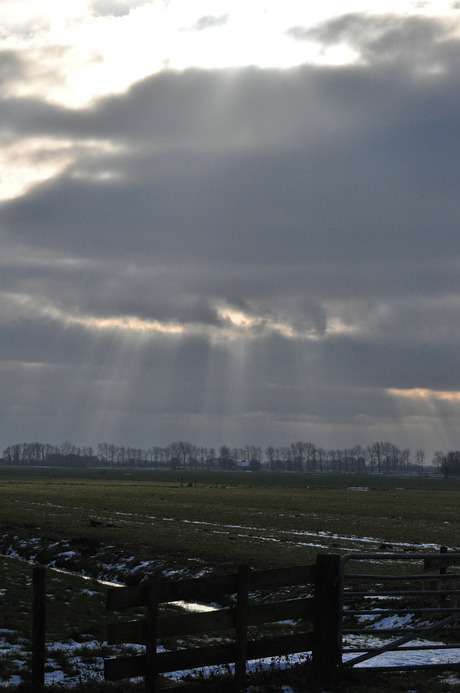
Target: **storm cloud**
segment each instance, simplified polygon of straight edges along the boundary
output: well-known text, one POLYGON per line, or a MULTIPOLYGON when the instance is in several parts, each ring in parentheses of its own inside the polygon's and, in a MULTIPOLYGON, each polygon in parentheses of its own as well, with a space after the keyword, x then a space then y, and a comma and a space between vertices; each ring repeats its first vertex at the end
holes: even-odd
MULTIPOLYGON (((458 143, 460 139, 460 43, 451 24, 433 19, 349 14, 311 28, 293 27, 288 32, 292 40, 348 45, 360 56, 353 64, 265 69, 257 68, 165 70, 141 80, 122 93, 98 99, 81 108, 69 108, 37 97, 16 95, 0 98, 1 139, 13 138, 19 149, 32 139, 42 144, 28 155, 33 165, 67 160, 54 175, 0 204, 1 394, 4 444, 27 439, 75 440, 84 444, 110 438, 140 447, 181 438, 204 444, 285 444, 293 439, 311 439, 327 448, 388 438, 400 445, 432 449, 456 445, 460 374, 457 344, 460 336, 458 143), (433 393, 411 398, 397 393, 413 390, 433 393)), ((10 51, 1 57, 0 77, 10 83, 22 78, 25 56, 10 51)), ((124 12, 131 3, 93 3, 98 12, 124 12)), ((212 25, 208 16, 199 28, 212 25)))

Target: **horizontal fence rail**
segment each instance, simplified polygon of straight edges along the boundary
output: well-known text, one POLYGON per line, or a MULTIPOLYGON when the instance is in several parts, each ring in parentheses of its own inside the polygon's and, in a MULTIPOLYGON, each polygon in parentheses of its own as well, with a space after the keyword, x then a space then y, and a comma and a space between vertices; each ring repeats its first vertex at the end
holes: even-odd
MULTIPOLYGON (((279 596, 268 603, 256 603, 257 594, 304 586, 310 595, 318 581, 318 575, 328 564, 328 557, 324 557, 317 564, 254 572, 241 565, 236 574, 168 582, 156 580, 148 584, 108 589, 107 608, 110 612, 145 607, 145 617, 108 625, 108 644, 132 643, 146 646, 144 654, 106 659, 104 665, 105 678, 112 681, 141 676, 145 677, 147 692, 156 690, 156 676, 163 673, 226 664, 235 664, 235 677, 240 682, 245 679, 247 660, 312 651, 314 642, 313 623, 318 622, 316 605, 312 596, 302 596, 287 599, 279 596), (157 647, 162 639, 179 636, 183 638, 200 634, 207 637, 220 631, 226 640, 210 645, 169 650, 157 647), (162 615, 159 606, 174 602, 202 602, 207 604, 231 601, 231 606, 203 612, 162 615), (250 639, 247 632, 250 627, 293 620, 300 622, 301 631, 250 639)), ((339 557, 333 557, 337 566, 339 557)))
MULTIPOLYGON (((460 649, 460 573, 449 573, 447 569, 460 565, 460 553, 443 551, 439 554, 352 554, 341 559, 341 627, 342 655, 346 655, 343 666, 352 667, 390 651, 397 652, 431 651, 441 650, 454 651, 460 649), (351 563, 360 566, 366 563, 374 565, 378 562, 388 566, 388 572, 378 573, 347 571, 351 563), (418 641, 430 635, 430 643, 425 643, 418 641), (428 575, 428 571, 438 571, 433 575, 428 575)), ((439 667, 441 662, 421 664, 410 663, 387 666, 372 665, 380 669, 407 669, 439 667)), ((456 658, 457 662, 450 662, 445 655, 442 667, 460 668, 460 652, 456 658)))
MULTIPOLYGON (((316 555, 316 564, 260 571, 241 566, 235 574, 173 581, 154 580, 147 584, 110 588, 107 594, 107 611, 119 612, 118 621, 107 626, 107 641, 110 646, 132 645, 136 654, 107 658, 104 663, 105 680, 116 681, 133 677, 144 677, 147 693, 157 690, 157 675, 219 665, 233 665, 238 686, 244 682, 248 661, 311 652, 312 664, 320 678, 325 680, 340 669, 357 666, 390 652, 398 653, 399 658, 421 653, 417 662, 393 658, 389 665, 373 661, 372 666, 380 670, 429 669, 460 669, 460 569, 460 553, 443 551, 439 554, 391 553, 352 554, 344 557, 325 554, 316 555), (181 609, 180 602, 212 605, 210 609, 197 612, 181 609)), ((43 690, 45 663, 45 568, 35 567, 33 577, 33 630, 31 679, 36 692, 43 690)))

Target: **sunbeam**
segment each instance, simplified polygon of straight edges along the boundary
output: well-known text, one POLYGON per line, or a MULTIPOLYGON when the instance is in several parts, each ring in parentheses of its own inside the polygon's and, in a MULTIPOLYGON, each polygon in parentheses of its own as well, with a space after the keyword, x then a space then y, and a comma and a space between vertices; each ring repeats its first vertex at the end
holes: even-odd
POLYGON ((460 392, 454 391, 431 390, 426 388, 412 388, 406 389, 388 388, 387 393, 392 397, 399 414, 398 418, 402 436, 408 437, 412 444, 427 449, 433 453, 435 448, 450 449, 458 445, 458 423, 460 415, 460 392))

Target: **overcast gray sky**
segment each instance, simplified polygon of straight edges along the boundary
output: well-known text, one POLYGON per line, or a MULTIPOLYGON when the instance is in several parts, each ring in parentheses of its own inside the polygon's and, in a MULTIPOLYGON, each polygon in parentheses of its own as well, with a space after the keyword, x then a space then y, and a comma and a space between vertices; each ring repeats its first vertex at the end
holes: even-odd
POLYGON ((1 0, 0 43, 0 446, 33 440, 84 445, 105 441, 145 448, 183 439, 201 445, 286 445, 295 440, 310 440, 328 449, 388 439, 402 447, 446 450, 460 447, 460 232, 460 3, 327 2, 321 9, 302 7, 311 3, 100 0, 71 1, 1 0))

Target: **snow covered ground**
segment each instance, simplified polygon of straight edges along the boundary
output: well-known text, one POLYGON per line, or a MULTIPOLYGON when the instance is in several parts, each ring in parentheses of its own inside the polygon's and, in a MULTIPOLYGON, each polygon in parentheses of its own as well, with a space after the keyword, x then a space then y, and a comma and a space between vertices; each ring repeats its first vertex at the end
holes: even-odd
MULTIPOLYGON (((64 683, 70 688, 83 680, 102 679, 104 651, 106 643, 89 639, 82 643, 71 639, 64 642, 48 642, 46 683, 64 683)), ((405 650, 387 652, 357 665, 361 667, 373 667, 403 665, 407 666, 445 663, 447 672, 449 663, 460 663, 460 650, 446 648, 442 649, 425 649, 417 651, 405 650)), ((0 663, 9 662, 8 667, 0 667, 0 687, 21 683, 21 673, 10 674, 14 669, 18 672, 22 669, 29 655, 30 644, 27 640, 18 638, 14 631, 3 629, 0 633, 0 663)), ((248 663, 248 670, 263 670, 272 667, 285 668, 309 658, 311 653, 305 652, 281 658, 269 658, 248 663)), ((369 635, 360 636, 348 635, 345 643, 354 647, 380 647, 386 640, 369 635)), ((386 629, 411 623, 411 615, 381 618, 379 626, 386 629)), ((418 638, 407 644, 425 647, 439 646, 439 642, 418 638)), ((213 609, 199 604, 182 605, 194 611, 213 609)), ((460 679, 450 674, 445 684, 453 685, 460 684, 460 679)), ((167 674, 170 678, 179 680, 190 672, 180 672, 167 674)), ((144 651, 141 646, 130 646, 129 650, 131 654, 144 651)), ((344 652, 343 662, 358 655, 344 652)), ((205 674, 218 670, 218 667, 209 667, 202 670, 205 674)), ((290 688, 285 686, 285 693, 289 693, 290 688)), ((226 667, 226 672, 233 667, 226 667)))
MULTIPOLYGON (((70 686, 80 682, 82 678, 102 678, 103 665, 106 643, 89 637, 83 642, 69 641, 48 643, 46 683, 64 682, 70 686)), ((21 680, 19 672, 29 655, 29 642, 10 629, 0 630, 0 687, 17 683, 21 680)), ((447 663, 460 662, 460 651, 447 648, 433 650, 427 649, 417 651, 405 650, 387 652, 356 665, 362 667, 369 667, 447 663)), ((347 553, 367 546, 375 551, 382 539, 366 536, 354 537, 324 532, 289 531, 290 541, 298 542, 300 547, 306 545, 322 548, 324 539, 339 541, 347 553)), ((121 558, 110 565, 101 565, 101 582, 105 579, 117 580, 128 571, 132 574, 152 568, 151 563, 139 563, 134 556, 121 558)), ((68 547, 56 545, 56 550, 48 566, 55 567, 78 562, 78 554, 68 547)), ((369 636, 347 636, 347 642, 355 647, 379 647, 383 641, 369 636)), ((241 530, 247 533, 258 529, 235 524, 198 523, 207 525, 213 531, 241 530)), ((415 545, 393 543, 393 550, 416 550, 420 552, 438 551, 439 547, 431 544, 415 545)), ((280 667, 287 667, 311 655, 306 652, 289 657, 284 657, 275 664, 280 667)), ((248 669, 263 669, 273 666, 273 658, 249 663, 248 669)), ((392 621, 384 618, 380 622, 381 629, 402 625, 401 617, 394 616, 392 621)), ((41 539, 29 540, 29 557, 33 559, 41 539)), ((428 639, 419 640, 409 643, 427 647, 440 644, 428 639)), ((164 570, 163 575, 169 577, 181 577, 181 570, 164 570)), ((18 556, 18 547, 12 544, 8 551, 9 556, 18 556)), ((271 537, 268 530, 266 541, 280 541, 280 531, 277 537, 271 537)), ((4 586, 0 590, 0 601, 7 596, 4 586)), ((344 662, 357 655, 345 652, 344 662)), ((170 675, 174 678, 183 676, 184 672, 170 675)), ((405 623, 410 624, 410 615, 403 618, 405 623)), ((366 491, 364 487, 353 490, 366 491)), ((180 520, 190 524, 191 520, 180 520)), ((22 547, 21 556, 26 550, 22 547)), ((195 609, 202 607, 194 604, 195 609)))

